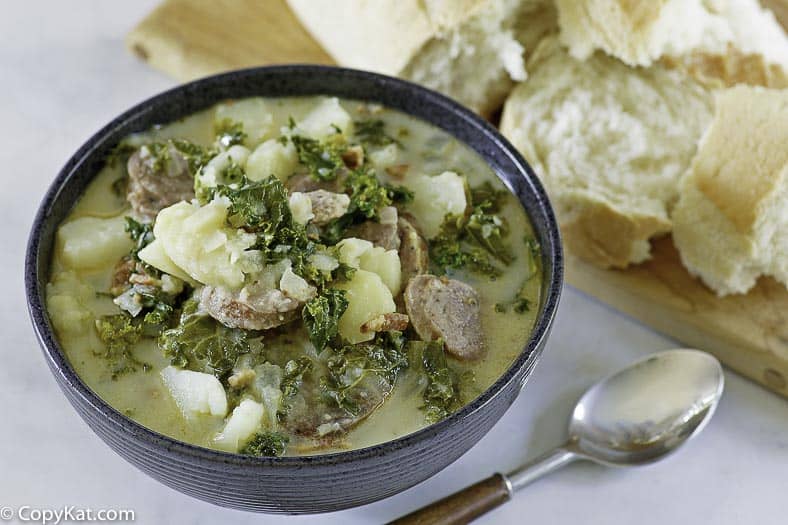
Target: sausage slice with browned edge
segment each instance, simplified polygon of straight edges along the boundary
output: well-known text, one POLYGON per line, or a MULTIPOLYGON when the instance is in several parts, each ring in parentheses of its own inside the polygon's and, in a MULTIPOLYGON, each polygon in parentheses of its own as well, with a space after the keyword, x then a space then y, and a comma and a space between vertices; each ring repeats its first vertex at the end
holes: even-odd
POLYGON ((474 288, 462 282, 444 277, 438 277, 428 274, 422 274, 410 279, 404 293, 405 306, 411 324, 422 340, 430 341, 442 338, 449 353, 461 359, 473 360, 482 356, 485 351, 481 326, 479 298, 474 288))

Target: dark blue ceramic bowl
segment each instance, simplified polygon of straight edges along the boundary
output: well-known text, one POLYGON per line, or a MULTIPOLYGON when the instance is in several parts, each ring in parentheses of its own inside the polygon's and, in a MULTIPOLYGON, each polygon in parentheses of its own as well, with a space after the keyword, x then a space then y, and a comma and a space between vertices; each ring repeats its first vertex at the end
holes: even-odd
POLYGON ((113 450, 150 476, 182 492, 219 505, 246 510, 277 513, 311 513, 332 511, 372 502, 403 491, 440 471, 477 443, 501 417, 516 398, 542 352, 557 307, 563 276, 562 255, 558 227, 546 194, 528 164, 490 124, 448 98, 408 82, 371 73, 338 68, 295 65, 249 69, 206 78, 176 88, 149 99, 116 118, 87 141, 66 164, 45 195, 31 230, 25 265, 26 292, 31 319, 51 371, 65 395, 83 419, 113 450), (376 102, 421 118, 447 131, 482 156, 517 197, 530 218, 542 248, 544 275, 539 315, 527 345, 505 373, 477 399, 443 421, 393 441, 354 451, 304 457, 260 458, 225 453, 194 446, 151 431, 121 414, 98 397, 77 375, 54 336, 44 300, 55 230, 101 167, 106 153, 128 134, 148 129, 155 124, 173 121, 225 99, 255 96, 304 96, 321 94, 376 102))

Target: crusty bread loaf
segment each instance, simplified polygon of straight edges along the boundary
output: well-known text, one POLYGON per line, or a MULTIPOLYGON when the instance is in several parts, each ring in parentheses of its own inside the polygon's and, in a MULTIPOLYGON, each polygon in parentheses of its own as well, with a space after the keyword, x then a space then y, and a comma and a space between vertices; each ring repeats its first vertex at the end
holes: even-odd
POLYGON ((569 47, 571 54, 577 58, 587 58, 598 48, 632 66, 646 66, 663 57, 682 57, 695 54, 695 62, 700 58, 714 60, 726 57, 732 47, 736 53, 763 57, 767 70, 772 64, 788 69, 788 41, 783 30, 771 12, 762 8, 757 0, 557 0, 562 42, 569 47))
POLYGON ((761 275, 771 275, 788 286, 788 91, 741 86, 717 93, 713 121, 703 137, 688 174, 682 181, 680 199, 673 212, 674 229, 673 238, 685 266, 721 295, 747 292, 761 275))
POLYGON ((602 267, 622 267, 648 259, 650 249, 648 238, 671 231, 669 212, 677 197, 679 178, 686 170, 695 151, 696 144, 711 117, 712 98, 706 89, 685 76, 660 66, 632 68, 599 52, 584 61, 575 60, 552 38, 543 41, 528 63, 529 79, 516 87, 506 102, 500 129, 523 154, 543 180, 558 214, 566 244, 575 254, 602 267))
POLYGON ((546 33, 557 26, 553 2, 545 0, 288 0, 289 5, 303 24, 340 65, 404 77, 446 94, 484 115, 488 115, 500 106, 515 82, 526 78, 523 60, 524 46, 534 43, 546 33))

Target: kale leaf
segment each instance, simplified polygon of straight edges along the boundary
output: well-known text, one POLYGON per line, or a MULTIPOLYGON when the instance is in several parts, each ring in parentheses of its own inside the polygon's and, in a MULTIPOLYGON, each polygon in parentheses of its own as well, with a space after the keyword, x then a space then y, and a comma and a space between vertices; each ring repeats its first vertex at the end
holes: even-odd
POLYGON ((445 418, 463 405, 460 383, 460 375, 451 368, 447 362, 443 340, 437 340, 431 342, 415 341, 409 342, 409 353, 413 362, 418 363, 426 380, 426 386, 422 394, 424 404, 421 409, 425 412, 425 418, 428 423, 434 423, 445 418))
POLYGON ((95 326, 99 338, 105 346, 103 357, 109 361, 111 367, 113 380, 126 373, 133 372, 141 368, 144 372, 151 369, 150 365, 139 360, 133 355, 133 348, 143 336, 143 324, 135 321, 132 317, 126 314, 117 314, 104 316, 96 320, 95 326))
POLYGON ((314 179, 322 181, 330 181, 336 179, 341 169, 345 167, 342 155, 345 149, 344 145, 338 142, 320 141, 310 138, 298 135, 294 135, 289 138, 295 147, 300 162, 308 169, 310 174, 314 179))
POLYGON ((198 312, 196 300, 189 300, 184 303, 178 326, 164 331, 159 337, 158 344, 164 355, 170 359, 172 365, 200 372, 210 373, 222 379, 230 373, 240 355, 250 352, 251 348, 246 331, 235 328, 228 328, 206 314, 198 312))
POLYGON ((310 358, 306 356, 302 356, 296 359, 288 361, 284 366, 283 375, 280 385, 284 398, 289 398, 295 396, 298 392, 303 381, 304 375, 312 369, 313 364, 310 358))
POLYGON ((504 239, 510 232, 506 221, 497 214, 507 193, 503 190, 495 190, 490 183, 486 183, 470 190, 471 212, 465 215, 447 215, 436 237, 430 240, 430 258, 439 273, 444 273, 449 269, 458 269, 467 267, 476 272, 493 277, 501 275, 501 269, 493 262, 493 258, 507 266, 515 259, 511 250, 504 239))
POLYGON ((265 241, 274 241, 280 228, 293 228, 293 218, 289 207, 287 190, 278 178, 273 175, 260 181, 253 182, 243 178, 239 181, 237 188, 225 185, 220 186, 216 189, 219 195, 227 196, 231 202, 227 216, 228 223, 235 228, 242 228, 248 231, 260 234, 265 241))
POLYGON ((238 145, 243 144, 247 137, 247 135, 243 130, 243 123, 226 118, 214 126, 214 133, 216 137, 216 142, 224 148, 228 148, 234 145, 238 145))
POLYGON ((305 304, 302 313, 304 324, 309 334, 310 340, 318 352, 323 351, 326 347, 338 334, 338 321, 348 307, 348 302, 345 290, 332 289, 323 289, 321 294, 305 304))
POLYGON ((133 218, 128 216, 125 219, 125 231, 135 243, 130 255, 136 260, 139 260, 138 253, 141 250, 154 240, 153 225, 148 223, 140 223, 133 218))
POLYGON ((379 119, 369 119, 371 120, 354 121, 354 134, 364 145, 382 147, 393 143, 402 147, 402 144, 396 139, 390 136, 385 133, 385 125, 383 121, 379 119))
POLYGON ((401 331, 379 332, 371 342, 352 345, 345 345, 337 349, 331 349, 327 362, 328 373, 321 378, 321 387, 324 396, 351 415, 359 415, 359 404, 364 401, 366 392, 362 388, 364 380, 373 373, 393 387, 399 371, 408 366, 408 358, 404 351, 406 340, 401 331))
POLYGON ((244 455, 257 456, 279 457, 285 453, 289 438, 284 434, 277 432, 261 432, 254 435, 246 445, 240 449, 239 453, 244 455))
POLYGON ((373 169, 362 167, 349 173, 345 181, 345 187, 350 195, 350 203, 346 214, 328 223, 321 232, 321 240, 329 244, 335 244, 344 237, 346 231, 350 226, 364 221, 377 219, 381 208, 397 203, 406 203, 412 201, 414 193, 402 186, 394 186, 380 182, 373 169))

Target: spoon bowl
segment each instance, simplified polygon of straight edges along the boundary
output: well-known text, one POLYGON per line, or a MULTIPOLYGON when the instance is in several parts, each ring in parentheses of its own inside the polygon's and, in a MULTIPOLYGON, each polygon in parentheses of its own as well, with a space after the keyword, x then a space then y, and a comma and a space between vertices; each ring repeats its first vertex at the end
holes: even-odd
POLYGON ((713 414, 724 389, 724 374, 719 362, 709 354, 692 349, 675 349, 651 355, 604 379, 588 390, 576 404, 569 425, 569 437, 565 444, 521 466, 507 474, 496 474, 439 501, 392 522, 398 525, 464 524, 511 499, 513 493, 545 475, 573 461, 584 459, 611 466, 637 466, 654 462, 670 454, 702 430, 713 414))
POLYGON ((569 427, 570 440, 567 448, 584 457, 608 465, 625 466, 651 463, 674 451, 703 428, 715 410, 724 388, 724 376, 718 360, 703 352, 686 349, 678 349, 664 352, 647 357, 601 381, 584 394, 574 409, 569 427))

